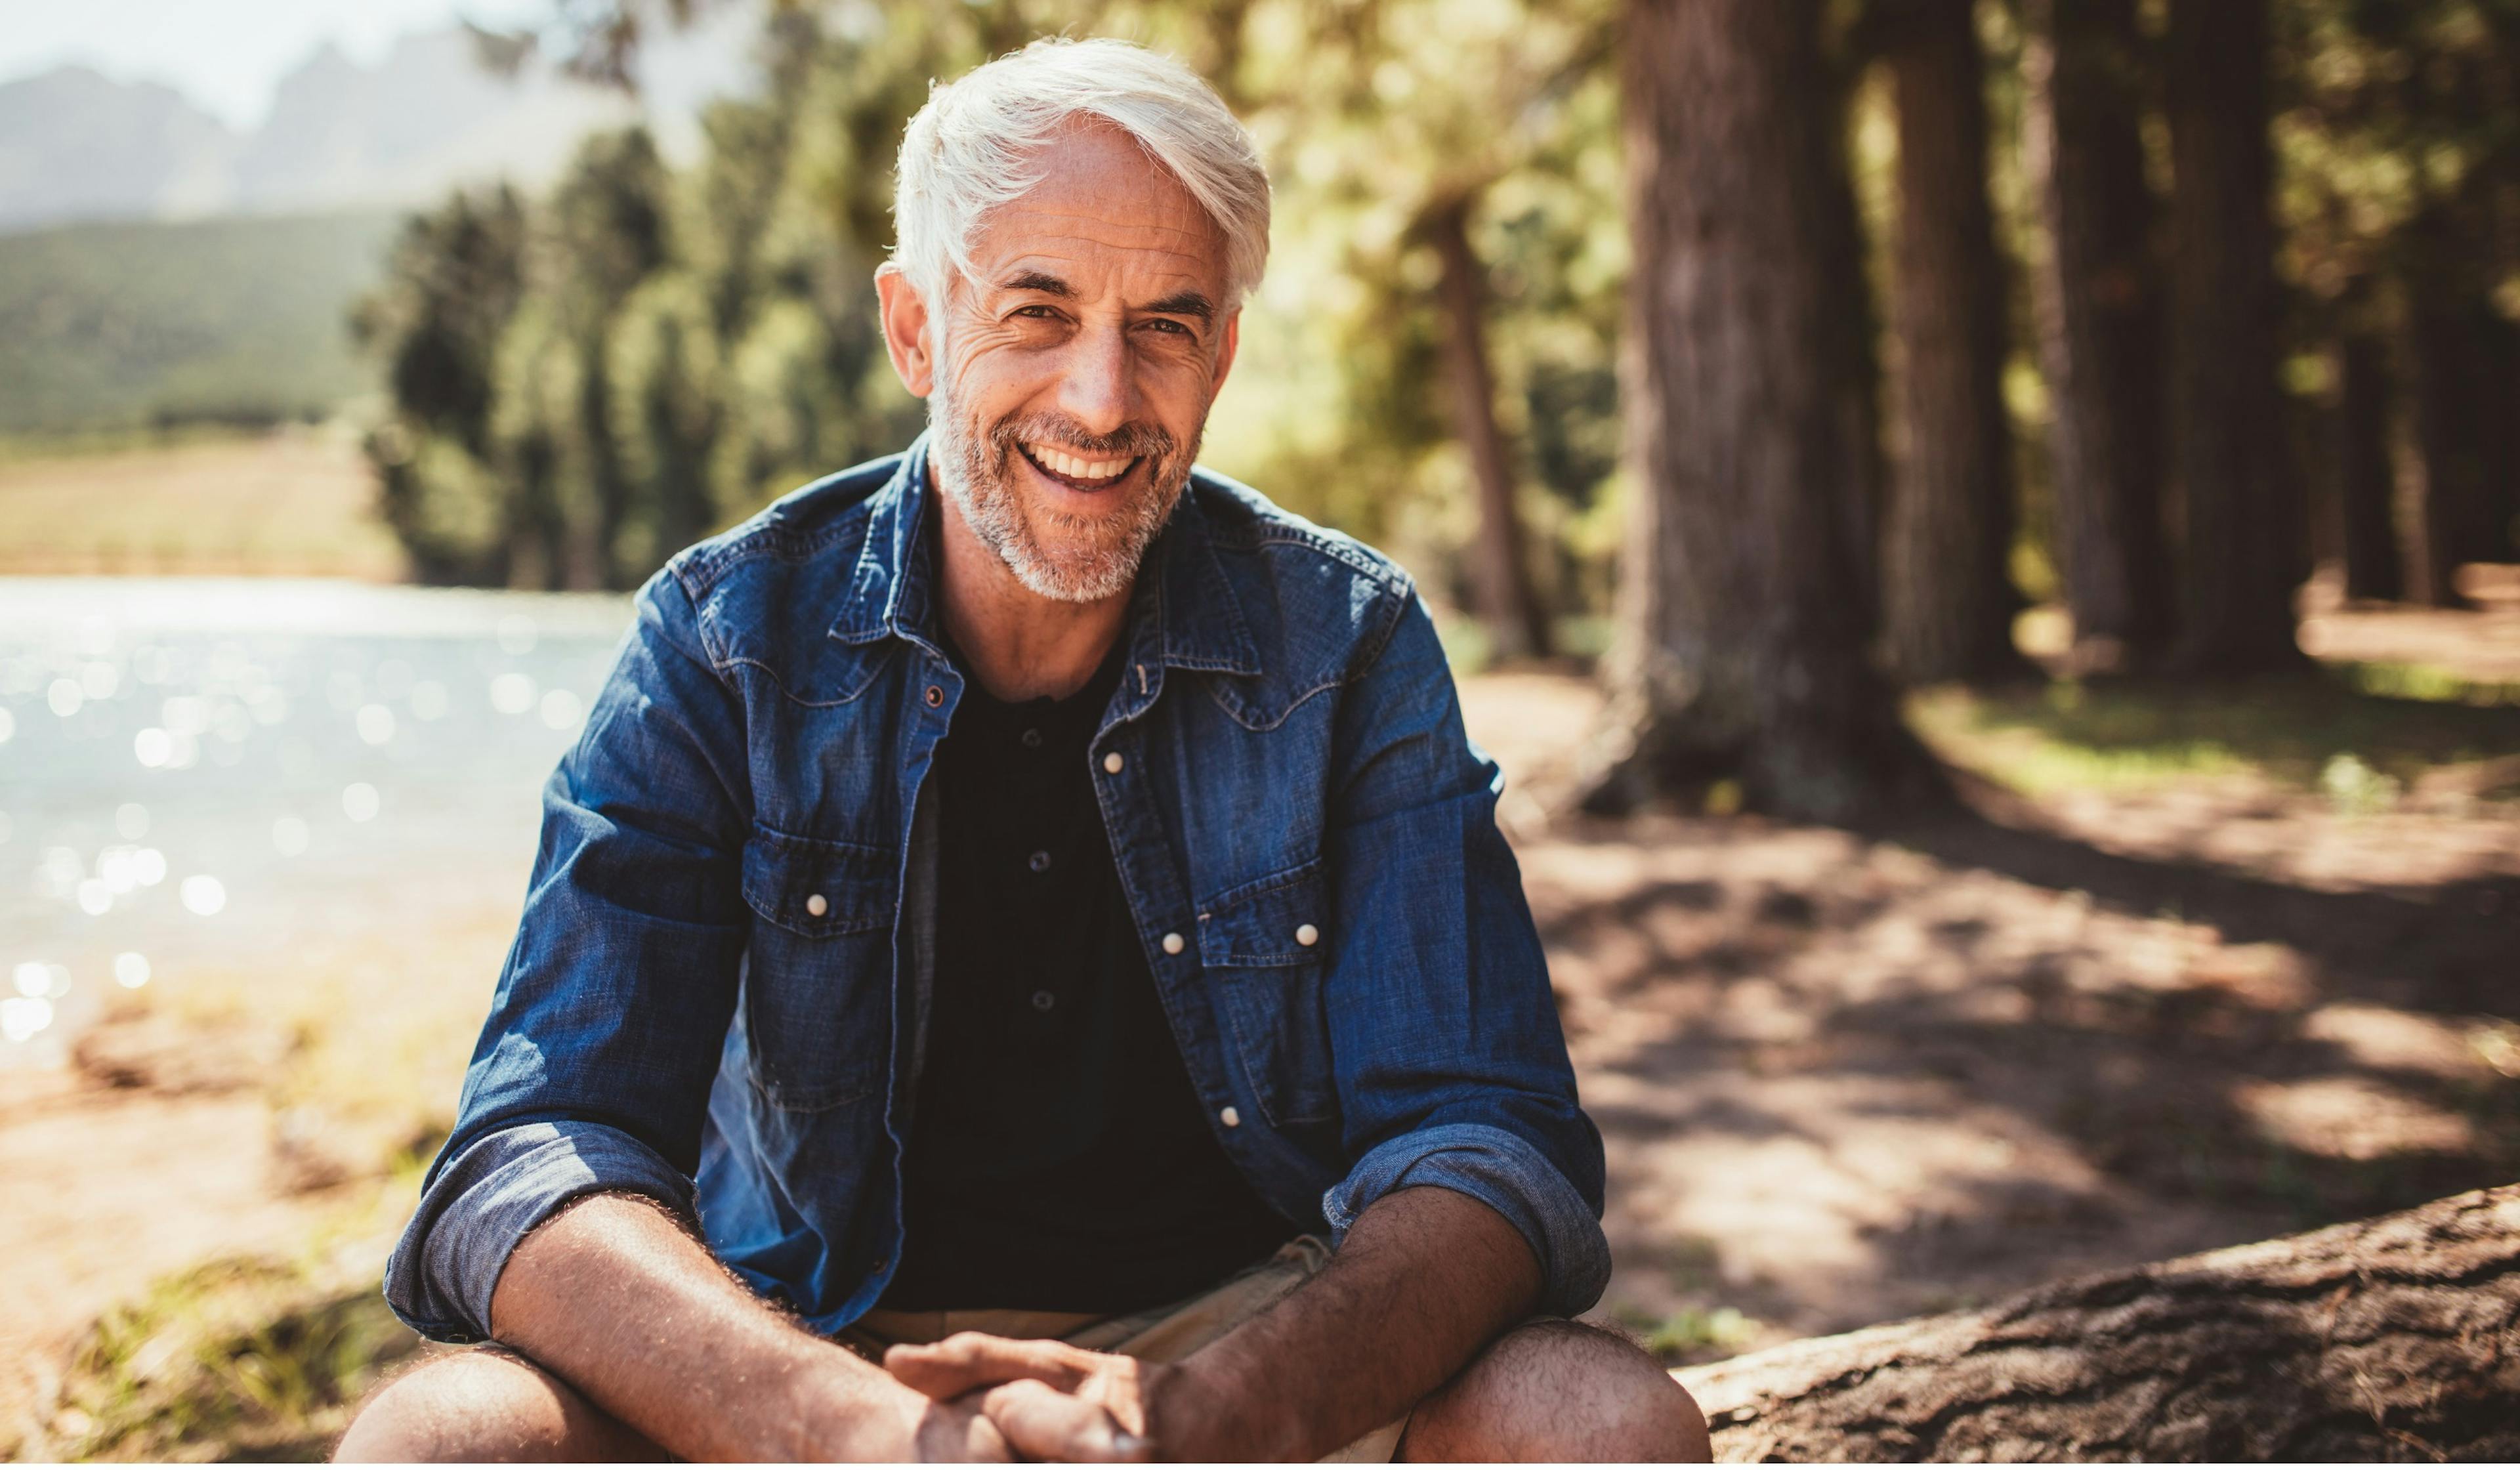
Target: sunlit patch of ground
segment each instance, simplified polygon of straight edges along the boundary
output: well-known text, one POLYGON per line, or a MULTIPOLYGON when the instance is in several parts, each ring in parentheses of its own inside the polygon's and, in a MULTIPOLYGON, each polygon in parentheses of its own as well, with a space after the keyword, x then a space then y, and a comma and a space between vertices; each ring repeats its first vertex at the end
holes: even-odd
POLYGON ((376 516, 376 481, 352 435, 338 427, 292 426, 262 434, 210 434, 64 450, 19 444, 0 452, 0 574, 108 574, 343 576, 383 582, 401 577, 405 564, 400 549, 376 516))

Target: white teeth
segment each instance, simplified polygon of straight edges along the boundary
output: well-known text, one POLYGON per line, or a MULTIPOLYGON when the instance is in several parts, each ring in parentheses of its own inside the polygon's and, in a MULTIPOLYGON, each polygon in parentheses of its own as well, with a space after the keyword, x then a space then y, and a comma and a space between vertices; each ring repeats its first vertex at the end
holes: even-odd
POLYGON ((1103 479, 1113 477, 1124 471, 1134 461, 1130 459, 1089 462, 1061 452, 1045 444, 1026 444, 1027 450, 1043 467, 1060 474, 1082 479, 1103 479))

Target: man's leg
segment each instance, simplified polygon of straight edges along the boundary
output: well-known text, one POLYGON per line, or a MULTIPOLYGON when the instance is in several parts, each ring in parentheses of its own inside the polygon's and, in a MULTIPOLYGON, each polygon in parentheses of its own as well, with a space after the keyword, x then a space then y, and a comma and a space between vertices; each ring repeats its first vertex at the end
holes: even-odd
POLYGON ((592 1403, 565 1383, 523 1359, 496 1347, 435 1357, 388 1382, 363 1404, 334 1454, 336 1462, 427 1461, 659 1461, 668 1457, 655 1446, 592 1403))
POLYGON ((1420 1403, 1409 1421, 1396 1457, 1416 1461, 1704 1461, 1712 1457, 1707 1429, 1694 1401, 1647 1354, 1620 1337, 1570 1320, 1529 1322, 1499 1339, 1451 1381, 1420 1403))

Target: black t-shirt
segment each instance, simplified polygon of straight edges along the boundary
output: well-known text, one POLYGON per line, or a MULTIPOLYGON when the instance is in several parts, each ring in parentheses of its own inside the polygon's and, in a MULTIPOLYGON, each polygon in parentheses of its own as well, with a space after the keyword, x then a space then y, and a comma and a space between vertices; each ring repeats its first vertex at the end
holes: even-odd
POLYGON ((1292 1237, 1296 1227, 1261 1200, 1225 1154, 1189 1081, 1123 894, 1092 781, 1089 748, 1119 673, 1117 650, 1087 688, 1066 699, 1003 703, 969 678, 929 776, 939 807, 935 968, 928 1037, 906 1153, 903 1258, 879 1304, 894 1310, 1000 1309, 1117 1313, 1162 1304, 1209 1286, 1292 1237))

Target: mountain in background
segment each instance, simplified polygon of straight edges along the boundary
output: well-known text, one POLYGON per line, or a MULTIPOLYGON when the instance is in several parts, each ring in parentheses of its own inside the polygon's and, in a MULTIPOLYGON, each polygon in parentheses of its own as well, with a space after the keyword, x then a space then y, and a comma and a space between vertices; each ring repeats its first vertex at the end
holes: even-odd
POLYGON ((504 177, 531 187, 555 174, 584 132, 647 117, 670 152, 705 95, 742 84, 740 32, 723 25, 660 37, 645 104, 572 78, 531 53, 507 76, 483 65, 478 35, 461 26, 405 36, 375 66, 362 66, 328 42, 279 83, 266 121, 243 135, 162 83, 116 81, 83 66, 68 66, 0 85, 0 233, 72 221, 177 219, 235 213, 314 212, 405 205, 433 200, 455 186, 504 177))

